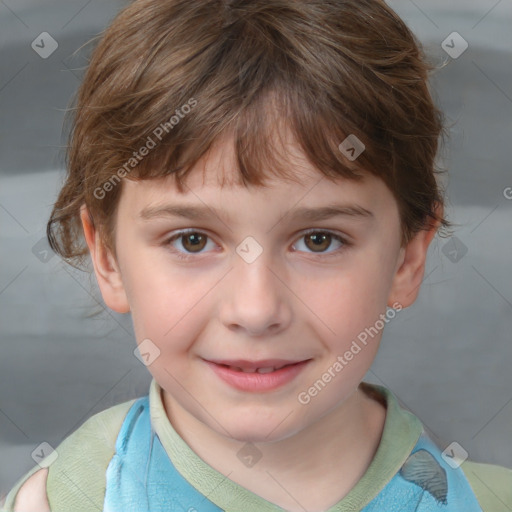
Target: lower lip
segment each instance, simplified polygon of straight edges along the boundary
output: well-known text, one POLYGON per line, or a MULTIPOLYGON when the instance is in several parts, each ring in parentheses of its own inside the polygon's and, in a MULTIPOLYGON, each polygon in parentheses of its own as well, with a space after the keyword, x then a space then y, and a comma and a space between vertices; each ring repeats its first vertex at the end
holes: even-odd
POLYGON ((228 367, 207 361, 206 362, 219 377, 231 386, 241 391, 256 392, 272 391, 292 381, 303 369, 310 360, 287 366, 275 371, 261 374, 257 372, 249 373, 233 370, 228 367))

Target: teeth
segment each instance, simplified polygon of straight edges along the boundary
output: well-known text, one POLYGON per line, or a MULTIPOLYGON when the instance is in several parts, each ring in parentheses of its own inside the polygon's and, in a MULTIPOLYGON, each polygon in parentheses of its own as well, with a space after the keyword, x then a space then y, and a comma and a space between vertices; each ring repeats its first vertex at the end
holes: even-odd
POLYGON ((239 367, 231 366, 229 366, 230 369, 234 371, 236 371, 248 373, 252 373, 256 372, 256 369, 253 370, 249 369, 243 369, 239 367))
POLYGON ((269 367, 253 369, 243 369, 239 367, 233 366, 229 366, 229 369, 236 371, 247 373, 254 373, 256 372, 261 374, 270 373, 277 370, 289 365, 282 365, 284 366, 276 367, 269 367))
POLYGON ((258 367, 257 372, 261 374, 273 372, 276 369, 273 367, 269 367, 265 368, 259 368, 258 367))

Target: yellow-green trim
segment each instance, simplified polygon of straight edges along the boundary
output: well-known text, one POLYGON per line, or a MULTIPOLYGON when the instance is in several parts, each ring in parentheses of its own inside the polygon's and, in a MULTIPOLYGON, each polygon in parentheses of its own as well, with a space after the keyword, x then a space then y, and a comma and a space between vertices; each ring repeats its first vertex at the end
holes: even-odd
MULTIPOLYGON (((43 466, 49 465, 47 494, 52 512, 89 512, 93 510, 102 511, 104 502, 106 470, 115 451, 115 443, 126 414, 136 399, 112 407, 91 417, 56 448, 58 458, 50 464, 50 455, 18 480, 7 496, 1 512, 12 512, 17 494, 24 482, 43 466)), ((283 512, 283 509, 267 501, 229 479, 202 460, 185 442, 173 428, 166 414, 162 399, 162 389, 153 378, 149 393, 151 422, 168 455, 179 472, 200 492, 225 512, 283 512)), ((418 418, 401 407, 393 394, 384 387, 364 384, 366 391, 383 398, 386 403, 387 411, 383 434, 376 454, 367 471, 353 489, 339 502, 325 512, 356 512, 362 509, 378 495, 400 468, 418 440, 423 428, 418 418)), ((484 512, 512 512, 512 470, 498 466, 467 461, 461 466, 484 512)))
POLYGON ((512 469, 505 468, 499 466, 469 461, 465 461, 461 466, 484 512, 512 512, 512 469))
MULTIPOLYGON (((282 512, 283 509, 269 502, 229 479, 202 460, 186 443, 173 428, 166 415, 162 400, 161 388, 154 379, 150 387, 150 409, 153 426, 176 469, 200 492, 221 509, 227 512, 282 512)), ((351 512, 360 511, 385 487, 404 462, 417 442, 423 430, 422 425, 417 417, 402 408, 392 393, 384 387, 364 384, 385 398, 387 405, 387 413, 381 442, 374 458, 367 471, 353 489, 339 502, 325 512, 351 512)))

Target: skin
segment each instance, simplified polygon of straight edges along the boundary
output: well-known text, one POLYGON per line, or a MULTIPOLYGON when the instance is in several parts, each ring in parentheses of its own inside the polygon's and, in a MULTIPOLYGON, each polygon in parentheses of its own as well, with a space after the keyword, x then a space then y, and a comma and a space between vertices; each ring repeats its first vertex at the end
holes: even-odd
POLYGON ((362 183, 340 179, 331 182, 310 165, 292 141, 287 157, 300 179, 296 183, 275 177, 267 188, 247 187, 238 184, 232 143, 229 139, 219 142, 188 176, 186 192, 179 195, 172 178, 136 182, 125 180, 117 213, 115 239, 117 259, 108 251, 92 225, 85 204, 80 215, 101 293, 107 306, 120 313, 131 312, 137 343, 149 338, 161 352, 148 369, 163 390, 163 403, 172 426, 203 460, 244 487, 287 510, 325 510, 345 496, 366 471, 378 447, 386 415, 385 408, 357 388, 376 356, 382 331, 369 342, 320 393, 304 406, 296 397, 309 388, 350 346, 353 340, 395 303, 407 308, 416 299, 424 273, 427 250, 438 226, 419 232, 405 248, 400 245, 401 226, 396 201, 382 181, 368 174, 362 183), (213 373, 202 359, 257 359, 276 358, 311 361, 293 381, 272 392, 243 392, 231 388, 213 373), (293 219, 286 213, 297 207, 319 207, 331 203, 357 205, 372 212, 372 217, 346 216, 320 221, 293 219), (146 221, 138 216, 145 207, 176 203, 208 207, 223 212, 203 220, 162 217, 146 221), (250 469, 241 463, 236 453, 247 442, 255 443, 263 457, 250 469), (235 250, 250 235, 264 250, 252 263, 247 263, 235 250), (332 237, 318 248, 303 231, 310 229, 344 236, 351 244, 345 246, 332 237), (178 230, 193 228, 208 237, 196 248, 183 236, 165 244, 178 230), (178 259, 178 252, 191 255, 189 260, 178 259), (228 184, 219 185, 222 176, 228 184))

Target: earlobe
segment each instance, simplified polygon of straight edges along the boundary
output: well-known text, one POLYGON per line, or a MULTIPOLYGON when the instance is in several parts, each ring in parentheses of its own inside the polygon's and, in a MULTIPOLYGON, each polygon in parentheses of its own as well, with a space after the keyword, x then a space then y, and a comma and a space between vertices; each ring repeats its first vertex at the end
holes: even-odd
POLYGON ((99 231, 94 225, 85 203, 81 208, 80 213, 84 234, 90 253, 97 281, 104 300, 107 306, 111 309, 119 313, 126 313, 130 311, 129 305, 125 291, 119 266, 115 259, 101 239, 99 231))
POLYGON ((403 308, 411 306, 417 298, 424 275, 426 259, 429 246, 438 229, 440 223, 438 222, 426 229, 419 231, 400 252, 400 258, 393 282, 387 305, 391 308, 393 304, 399 303, 403 308))

